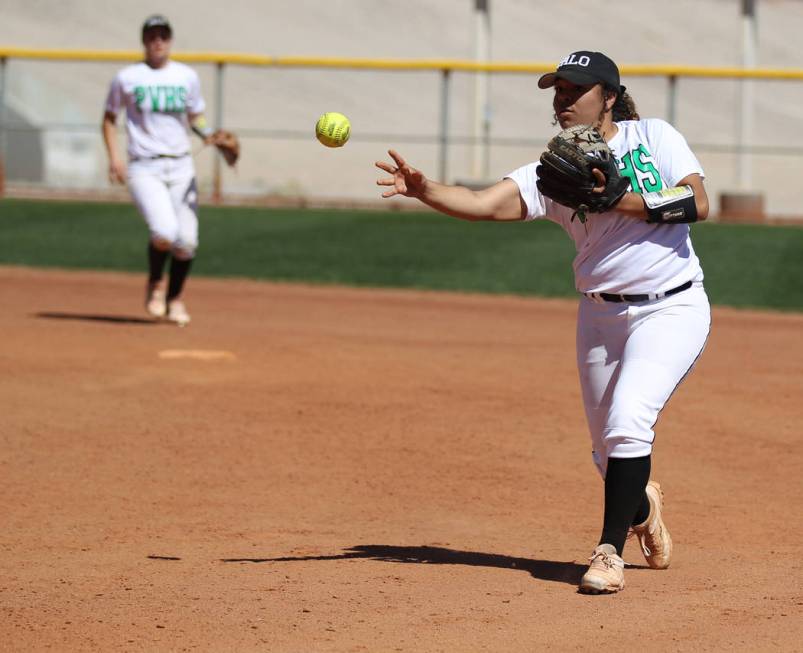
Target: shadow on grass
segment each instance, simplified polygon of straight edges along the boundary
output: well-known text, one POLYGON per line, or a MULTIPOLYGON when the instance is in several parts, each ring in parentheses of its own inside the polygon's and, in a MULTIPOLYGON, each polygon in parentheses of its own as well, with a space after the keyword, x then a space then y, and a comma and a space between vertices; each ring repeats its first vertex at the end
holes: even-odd
POLYGON ((512 557, 503 555, 455 550, 438 547, 420 546, 356 545, 337 555, 266 558, 238 558, 222 559, 221 562, 249 562, 253 563, 323 561, 357 559, 365 559, 383 562, 423 564, 446 564, 522 570, 541 580, 559 582, 573 585, 577 585, 588 566, 575 563, 512 557))
POLYGON ((98 322, 118 324, 131 324, 147 326, 154 326, 160 323, 156 320, 129 316, 120 316, 92 314, 57 312, 40 312, 35 314, 35 318, 81 321, 98 322))

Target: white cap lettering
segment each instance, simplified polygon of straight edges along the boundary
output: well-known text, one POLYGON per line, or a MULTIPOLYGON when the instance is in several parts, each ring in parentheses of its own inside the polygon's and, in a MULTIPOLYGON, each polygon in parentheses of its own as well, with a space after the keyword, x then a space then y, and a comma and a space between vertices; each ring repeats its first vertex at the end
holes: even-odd
POLYGON ((584 55, 578 57, 576 53, 572 53, 563 59, 560 63, 558 67, 569 65, 575 65, 579 66, 586 67, 590 65, 591 61, 590 56, 584 55))

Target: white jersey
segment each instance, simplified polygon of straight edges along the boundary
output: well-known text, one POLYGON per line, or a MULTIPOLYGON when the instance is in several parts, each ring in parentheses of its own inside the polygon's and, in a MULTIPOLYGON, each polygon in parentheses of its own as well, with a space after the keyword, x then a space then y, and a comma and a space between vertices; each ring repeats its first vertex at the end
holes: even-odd
POLYGON ((205 106, 197 73, 190 67, 178 62, 169 61, 163 68, 152 68, 143 62, 121 69, 111 83, 105 107, 106 111, 116 115, 125 107, 129 160, 153 158, 159 156, 182 156, 190 153, 187 113, 198 114, 203 112, 205 106))
MULTIPOLYGON (((622 294, 637 294, 661 292, 674 288, 688 281, 701 281, 703 277, 701 266, 691 244, 689 226, 685 224, 653 224, 613 211, 600 214, 588 214, 585 224, 578 218, 572 219, 573 210, 542 196, 536 186, 538 162, 533 162, 514 171, 506 176, 516 182, 527 209, 527 220, 546 218, 561 225, 574 240, 577 253, 573 264, 576 288, 580 293, 603 292, 622 294)), ((682 178, 694 173, 704 176, 703 170, 682 135, 665 121, 658 119, 617 122, 618 132, 608 143, 618 163, 620 173, 630 179, 632 192, 642 193, 675 186, 682 178)))

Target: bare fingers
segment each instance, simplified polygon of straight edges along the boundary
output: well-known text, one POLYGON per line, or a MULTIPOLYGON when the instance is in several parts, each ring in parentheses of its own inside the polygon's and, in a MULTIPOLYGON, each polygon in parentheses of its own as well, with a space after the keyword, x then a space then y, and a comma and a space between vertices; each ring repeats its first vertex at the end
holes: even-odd
POLYGON ((378 161, 374 163, 378 168, 392 175, 391 177, 384 177, 377 180, 376 184, 382 186, 395 186, 396 182, 397 169, 382 161, 378 161))
POLYGON ((595 167, 591 171, 595 178, 596 184, 591 192, 598 193, 602 193, 605 189, 607 182, 606 178, 603 172, 595 167))
POLYGON ((407 166, 406 162, 402 156, 394 149, 388 149, 388 153, 395 162, 399 169, 403 168, 407 166))
POLYGON ((376 184, 380 186, 392 186, 393 188, 382 193, 381 197, 390 197, 399 194, 404 194, 408 191, 406 185, 401 178, 384 178, 377 180, 376 184))
POLYGON ((384 178, 377 180, 376 184, 380 186, 392 186, 393 188, 382 193, 381 197, 390 197, 400 193, 399 185, 394 178, 384 178))
POLYGON ((395 188, 383 192, 381 196, 385 198, 391 197, 398 194, 402 194, 406 192, 406 186, 404 182, 404 172, 397 167, 395 167, 383 161, 378 161, 374 163, 378 168, 392 175, 391 177, 382 178, 377 180, 377 185, 384 186, 392 186, 395 188))

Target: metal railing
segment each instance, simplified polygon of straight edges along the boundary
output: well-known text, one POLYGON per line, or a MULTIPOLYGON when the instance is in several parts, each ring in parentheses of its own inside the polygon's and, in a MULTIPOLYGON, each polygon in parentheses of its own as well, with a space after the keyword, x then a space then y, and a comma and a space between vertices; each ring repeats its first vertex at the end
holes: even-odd
MULTIPOLYGON (((226 66, 326 69, 347 69, 399 71, 431 71, 440 74, 438 143, 438 173, 441 180, 448 178, 447 162, 450 144, 476 142, 472 139, 450 136, 449 127, 451 80, 454 72, 531 75, 554 71, 555 63, 529 62, 483 62, 443 59, 386 59, 284 56, 207 52, 177 52, 171 58, 181 62, 214 65, 214 107, 213 125, 218 128, 224 124, 224 88, 226 66)), ((660 65, 621 65, 620 70, 623 77, 652 77, 665 78, 667 83, 667 120, 673 124, 677 115, 678 90, 677 83, 680 78, 711 78, 735 80, 784 80, 803 81, 803 69, 746 69, 734 67, 715 67, 660 65)), ((5 102, 7 63, 10 59, 31 60, 114 62, 129 62, 142 60, 142 52, 138 50, 119 51, 9 48, 0 48, 0 195, 2 191, 2 165, 6 158, 6 115, 5 102)), ((748 146, 741 142, 735 150, 742 152, 801 153, 801 148, 748 146)), ((215 157, 213 174, 213 198, 218 201, 222 195, 220 158, 215 157)), ((286 137, 302 137, 299 132, 272 130, 286 137)), ((723 146, 711 144, 708 148, 712 151, 721 151, 723 146)), ((375 141, 386 136, 375 134, 375 141)), ((260 136, 268 132, 259 130, 260 136)), ((494 142, 505 140, 496 138, 494 142)))

